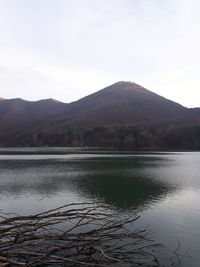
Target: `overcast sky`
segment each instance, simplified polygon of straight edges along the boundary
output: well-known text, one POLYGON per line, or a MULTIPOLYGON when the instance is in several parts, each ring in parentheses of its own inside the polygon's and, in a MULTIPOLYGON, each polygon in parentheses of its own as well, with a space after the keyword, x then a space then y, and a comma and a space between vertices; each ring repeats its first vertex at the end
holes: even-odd
POLYGON ((51 97, 66 102, 71 102, 113 83, 122 80, 133 81, 155 92, 191 108, 200 105, 200 0, 194 0, 58 0, 0 0, 0 97, 9 98, 20 97, 29 100, 34 100, 51 97))

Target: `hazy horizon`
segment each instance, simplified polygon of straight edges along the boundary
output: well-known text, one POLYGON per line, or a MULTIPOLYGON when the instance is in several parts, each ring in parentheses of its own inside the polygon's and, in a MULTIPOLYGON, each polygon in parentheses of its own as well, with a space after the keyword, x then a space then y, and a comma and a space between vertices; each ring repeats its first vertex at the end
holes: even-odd
POLYGON ((200 56, 199 52, 200 40, 199 28, 200 18, 198 13, 200 2, 196 0, 170 0, 165 2, 158 0, 142 0, 138 1, 124 0, 82 0, 28 0, 0 0, 0 96, 7 99, 14 98, 21 98, 32 101, 41 99, 52 98, 67 103, 72 102, 97 91, 118 81, 122 80, 134 82, 164 97, 188 107, 200 107, 200 87, 200 56))

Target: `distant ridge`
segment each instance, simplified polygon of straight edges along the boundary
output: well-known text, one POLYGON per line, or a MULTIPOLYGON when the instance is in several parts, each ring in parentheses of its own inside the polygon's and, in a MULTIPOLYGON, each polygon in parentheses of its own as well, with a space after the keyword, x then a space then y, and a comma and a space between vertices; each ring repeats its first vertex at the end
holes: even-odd
POLYGON ((200 149, 200 108, 189 109, 148 90, 138 84, 131 82, 120 81, 100 90, 77 101, 67 104, 52 99, 48 99, 36 101, 27 101, 20 98, 0 101, 0 146, 84 146, 117 147, 132 149, 147 148, 157 148, 200 149))

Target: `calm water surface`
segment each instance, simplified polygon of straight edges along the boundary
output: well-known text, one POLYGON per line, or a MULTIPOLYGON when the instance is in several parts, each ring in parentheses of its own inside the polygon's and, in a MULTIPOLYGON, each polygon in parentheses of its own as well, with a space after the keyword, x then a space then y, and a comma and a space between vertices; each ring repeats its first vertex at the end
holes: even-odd
POLYGON ((181 258, 180 267, 200 267, 200 255, 200 152, 170 153, 140 153, 134 154, 122 152, 60 149, 0 149, 0 210, 7 212, 16 212, 22 214, 30 214, 73 202, 98 201, 110 204, 113 209, 123 213, 131 213, 136 212, 141 215, 139 226, 149 226, 158 242, 163 243, 170 251, 174 251, 180 242, 179 254, 181 258))

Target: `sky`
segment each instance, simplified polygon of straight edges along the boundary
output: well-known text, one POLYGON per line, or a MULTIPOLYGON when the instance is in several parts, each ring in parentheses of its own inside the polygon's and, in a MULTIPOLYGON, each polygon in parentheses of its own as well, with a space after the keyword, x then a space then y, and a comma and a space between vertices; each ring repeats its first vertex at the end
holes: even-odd
POLYGON ((131 81, 137 83, 154 92, 188 107, 195 107, 200 106, 200 0, 170 0, 166 1, 160 0, 0 0, 0 96, 4 98, 14 98, 18 97, 30 100, 35 100, 47 98, 53 98, 65 102, 71 102, 90 94, 118 81, 131 81))

